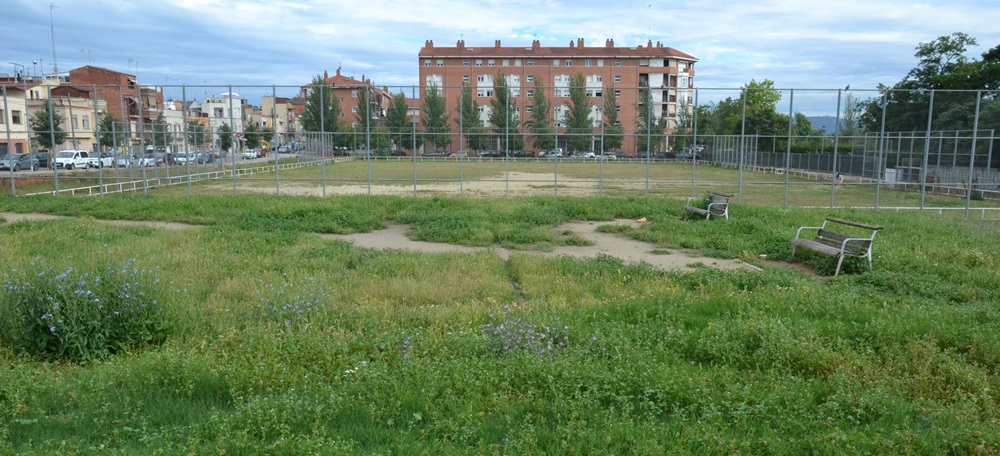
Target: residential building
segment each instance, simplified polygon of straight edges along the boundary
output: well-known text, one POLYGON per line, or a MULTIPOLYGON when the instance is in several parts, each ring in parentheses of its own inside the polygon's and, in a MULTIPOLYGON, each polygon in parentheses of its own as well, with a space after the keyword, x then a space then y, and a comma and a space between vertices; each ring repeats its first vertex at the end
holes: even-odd
POLYGON ((220 148, 219 128, 223 125, 228 125, 238 138, 242 135, 245 118, 244 110, 248 108, 248 102, 240 97, 239 93, 231 92, 226 92, 218 96, 212 96, 205 99, 200 105, 202 114, 208 118, 209 131, 212 137, 213 148, 220 148))
POLYGON ((262 124, 273 128, 279 144, 284 144, 289 142, 294 138, 295 126, 297 120, 297 116, 294 108, 289 98, 285 97, 263 96, 262 101, 261 112, 262 124))
MULTIPOLYGON (((649 41, 646 46, 616 47, 613 39, 607 39, 603 47, 587 47, 581 37, 564 47, 543 47, 537 39, 529 46, 502 46, 500 40, 496 40, 493 46, 469 47, 460 39, 454 47, 438 47, 429 39, 419 53, 419 76, 422 95, 433 84, 441 90, 449 108, 451 120, 459 118, 460 114, 454 111, 460 98, 462 85, 466 84, 473 88, 481 119, 486 127, 497 74, 503 71, 517 108, 517 117, 523 122, 529 118, 536 81, 540 81, 553 112, 548 118, 561 132, 565 132, 563 121, 568 110, 570 77, 578 73, 585 77, 587 94, 591 102, 591 117, 594 122, 595 134, 599 134, 603 123, 603 101, 606 90, 615 90, 619 121, 625 133, 623 148, 627 153, 634 153, 637 113, 644 89, 649 89, 652 102, 650 108, 655 118, 667 118, 667 133, 676 128, 679 110, 692 110, 696 58, 658 42, 649 41)), ((457 136, 457 128, 452 128, 456 133, 451 148, 455 150, 462 147, 457 136)))
POLYGON ((89 65, 69 71, 68 81, 76 87, 91 86, 96 92, 97 98, 106 101, 108 110, 117 118, 127 122, 129 135, 134 146, 139 143, 140 121, 143 131, 150 131, 152 123, 164 108, 164 102, 161 88, 153 86, 143 86, 139 85, 134 75, 89 65))
POLYGON ((24 78, 0 78, 0 113, 0 156, 10 153, 26 153, 31 151, 29 132, 29 110, 27 97, 29 84, 24 78))
MULTIPOLYGON (((358 125, 359 120, 366 110, 364 106, 359 106, 359 95, 363 96, 362 91, 369 91, 371 108, 368 110, 374 123, 379 123, 384 119, 388 109, 392 102, 392 96, 387 87, 378 88, 373 86, 372 82, 362 75, 361 80, 356 79, 342 75, 339 67, 332 78, 325 70, 323 77, 339 104, 341 121, 349 125, 358 125)), ((312 83, 301 87, 298 98, 306 100, 313 89, 312 83)))

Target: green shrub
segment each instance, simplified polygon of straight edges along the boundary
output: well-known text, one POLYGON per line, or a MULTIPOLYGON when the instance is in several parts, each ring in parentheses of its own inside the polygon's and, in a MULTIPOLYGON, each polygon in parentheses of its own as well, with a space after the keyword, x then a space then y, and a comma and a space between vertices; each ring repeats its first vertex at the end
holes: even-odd
POLYGON ((35 267, 28 270, 13 270, 2 276, 4 283, 0 293, 0 339, 18 352, 42 357, 84 361, 101 358, 138 346, 161 343, 167 336, 169 325, 162 309, 167 292, 159 290, 164 287, 156 277, 157 270, 140 269, 132 258, 122 266, 110 262, 101 270, 94 272, 83 272, 71 267, 60 273, 52 268, 35 267))

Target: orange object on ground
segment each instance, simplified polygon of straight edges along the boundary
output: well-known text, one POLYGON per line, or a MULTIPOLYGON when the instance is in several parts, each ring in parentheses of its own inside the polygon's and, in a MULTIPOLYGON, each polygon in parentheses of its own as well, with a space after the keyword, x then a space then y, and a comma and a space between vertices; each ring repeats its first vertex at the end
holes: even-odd
POLYGON ((641 223, 645 223, 647 222, 647 218, 646 217, 642 217, 642 218, 636 220, 636 222, 641 223))

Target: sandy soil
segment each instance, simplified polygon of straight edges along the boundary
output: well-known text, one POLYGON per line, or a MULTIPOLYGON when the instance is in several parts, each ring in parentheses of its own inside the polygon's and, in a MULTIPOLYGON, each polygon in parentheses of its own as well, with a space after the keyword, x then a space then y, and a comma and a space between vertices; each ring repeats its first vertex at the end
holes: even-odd
MULTIPOLYGON (((568 230, 592 243, 587 246, 558 246, 548 251, 514 251, 497 246, 479 248, 457 245, 412 240, 407 235, 410 226, 392 224, 386 229, 368 233, 358 233, 345 235, 319 234, 324 238, 350 241, 360 247, 374 249, 396 249, 417 251, 427 253, 492 251, 505 260, 515 253, 526 253, 550 256, 563 255, 582 258, 606 255, 619 258, 627 263, 633 264, 643 262, 664 270, 689 271, 705 266, 732 270, 757 268, 739 260, 725 260, 704 257, 672 250, 668 251, 653 245, 638 241, 616 233, 603 233, 596 231, 601 225, 614 224, 638 227, 639 223, 633 220, 617 220, 604 222, 569 222, 555 227, 556 232, 562 233, 568 230)), ((194 229, 198 226, 179 223, 132 221, 101 221, 105 223, 123 226, 147 226, 173 230, 194 229)), ((40 214, 19 214, 3 212, 0 216, 10 223, 26 220, 49 220, 63 217, 40 214)))
MULTIPOLYGON (((575 180, 562 175, 557 182, 553 173, 536 173, 510 172, 489 178, 459 182, 418 182, 416 195, 470 196, 474 197, 531 196, 550 196, 557 195, 553 187, 558 187, 558 196, 599 196, 602 190, 595 179, 575 180)), ((391 185, 375 182, 369 187, 367 183, 350 183, 329 179, 326 186, 326 196, 367 194, 380 195, 413 196, 414 190, 412 182, 391 185)), ((321 182, 313 182, 305 186, 299 180, 279 183, 278 189, 282 195, 305 196, 323 196, 323 188, 321 182)), ((645 182, 632 179, 616 180, 604 179, 604 188, 614 187, 638 192, 645 188, 645 182)), ((238 184, 238 191, 273 194, 276 190, 274 185, 257 185, 251 186, 238 184)), ((216 190, 231 191, 232 186, 230 182, 209 185, 216 190)))

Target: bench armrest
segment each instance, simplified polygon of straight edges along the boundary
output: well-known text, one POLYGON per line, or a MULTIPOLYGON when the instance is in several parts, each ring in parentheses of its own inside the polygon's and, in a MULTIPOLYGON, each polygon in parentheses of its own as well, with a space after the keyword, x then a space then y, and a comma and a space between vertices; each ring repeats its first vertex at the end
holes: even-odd
POLYGON ((804 226, 806 227, 799 227, 796 233, 795 239, 799 239, 800 237, 801 231, 805 229, 814 229, 819 230, 825 228, 823 227, 804 226))
MULTIPOLYGON (((845 238, 842 242, 840 247, 841 251, 846 251, 847 245, 851 242, 871 242, 874 240, 871 238, 845 238)), ((866 247, 866 251, 871 249, 871 244, 866 247)))
POLYGON ((709 203, 707 209, 710 210, 714 207, 712 206, 717 206, 726 207, 728 203, 709 203))

